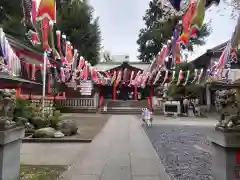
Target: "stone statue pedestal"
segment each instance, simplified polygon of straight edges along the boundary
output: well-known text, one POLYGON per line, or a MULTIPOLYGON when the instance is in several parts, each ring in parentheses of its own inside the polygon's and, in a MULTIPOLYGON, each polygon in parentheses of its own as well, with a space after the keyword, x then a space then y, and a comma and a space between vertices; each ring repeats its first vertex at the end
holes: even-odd
POLYGON ((212 172, 214 180, 240 180, 240 129, 230 129, 216 128, 216 129, 212 131, 208 139, 212 142, 213 146, 213 153, 212 172))
POLYGON ((0 180, 19 180, 20 164, 20 150, 22 138, 24 137, 24 128, 20 127, 15 128, 3 130, 0 131, 0 180))

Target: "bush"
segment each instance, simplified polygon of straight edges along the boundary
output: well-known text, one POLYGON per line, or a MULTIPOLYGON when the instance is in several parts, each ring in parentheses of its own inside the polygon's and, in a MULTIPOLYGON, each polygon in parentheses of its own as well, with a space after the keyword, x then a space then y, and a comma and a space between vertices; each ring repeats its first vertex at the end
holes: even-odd
POLYGON ((53 115, 48 117, 48 121, 49 121, 51 127, 53 128, 57 128, 58 121, 59 123, 61 120, 61 114, 59 110, 55 110, 57 111, 54 111, 53 115))
POLYGON ((32 108, 30 102, 30 101, 24 99, 18 98, 16 100, 16 105, 13 113, 13 117, 14 119, 18 117, 22 117, 28 119, 32 116, 32 108))

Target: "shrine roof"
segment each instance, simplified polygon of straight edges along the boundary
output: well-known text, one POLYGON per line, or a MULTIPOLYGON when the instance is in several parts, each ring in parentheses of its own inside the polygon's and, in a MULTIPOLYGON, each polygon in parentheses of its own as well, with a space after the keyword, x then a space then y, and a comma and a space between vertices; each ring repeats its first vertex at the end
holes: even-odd
POLYGON ((218 52, 222 52, 225 48, 227 45, 229 41, 227 41, 211 49, 208 49, 207 52, 217 53, 218 52))
POLYGON ((206 52, 201 55, 188 63, 192 63, 197 67, 201 68, 203 67, 208 68, 209 65, 212 57, 219 58, 221 55, 223 51, 227 45, 228 41, 225 42, 213 48, 206 50, 206 52))
POLYGON ((38 50, 31 45, 26 43, 26 42, 18 40, 18 39, 8 34, 5 34, 5 35, 7 38, 10 45, 15 48, 20 49, 31 52, 37 55, 42 56, 42 54, 43 52, 39 50, 38 50))
MULTIPOLYGON (((108 70, 116 68, 122 65, 125 62, 103 62, 99 63, 96 65, 94 67, 101 71, 108 71, 108 70)), ((134 67, 138 69, 144 70, 148 70, 147 69, 150 65, 151 64, 140 62, 127 62, 129 65, 130 66, 134 67)))
POLYGON ((16 82, 21 83, 25 83, 29 84, 42 85, 41 83, 36 83, 38 82, 31 81, 24 79, 14 76, 10 75, 6 73, 0 72, 0 80, 7 80, 9 83, 9 80, 11 84, 11 82, 14 83, 16 82))
MULTIPOLYGON (((12 47, 12 48, 16 50, 24 51, 27 53, 21 54, 21 58, 31 64, 38 64, 43 62, 43 50, 39 49, 28 43, 28 41, 24 40, 19 40, 16 38, 8 34, 5 34, 5 35, 7 38, 9 43, 12 47), (30 57, 29 61, 28 58, 28 57, 30 57), (29 62, 30 61, 32 62, 29 62)), ((59 62, 50 57, 48 57, 50 61, 50 63, 56 64, 60 64, 59 62)))

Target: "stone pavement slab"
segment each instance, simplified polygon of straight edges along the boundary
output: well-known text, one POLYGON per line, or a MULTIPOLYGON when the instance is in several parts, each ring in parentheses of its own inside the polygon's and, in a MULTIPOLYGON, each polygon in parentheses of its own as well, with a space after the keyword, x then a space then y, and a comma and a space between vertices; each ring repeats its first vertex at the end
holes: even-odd
POLYGON ((162 164, 161 163, 157 154, 153 148, 151 143, 136 116, 128 115, 112 115, 106 125, 87 148, 83 159, 76 159, 75 163, 62 175, 62 180, 169 180, 162 164))
POLYGON ((67 166, 73 163, 76 157, 80 158, 81 153, 88 144, 84 143, 32 143, 22 143, 21 148, 21 152, 20 157, 21 163, 25 164, 26 165, 60 165, 67 166))
POLYGON ((208 118, 190 117, 175 117, 157 116, 153 116, 154 119, 153 124, 158 125, 174 125, 181 126, 179 125, 186 126, 207 126, 214 127, 218 120, 217 118, 208 118))

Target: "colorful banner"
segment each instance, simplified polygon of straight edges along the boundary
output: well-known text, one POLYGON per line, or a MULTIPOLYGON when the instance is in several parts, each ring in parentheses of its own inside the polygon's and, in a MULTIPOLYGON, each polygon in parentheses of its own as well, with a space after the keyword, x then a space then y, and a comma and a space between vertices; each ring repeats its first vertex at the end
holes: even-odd
POLYGON ((177 84, 178 85, 182 82, 183 78, 183 71, 181 69, 179 72, 177 84))
POLYGON ((205 6, 206 0, 198 0, 195 12, 192 18, 191 23, 191 27, 195 27, 200 30, 202 26, 204 20, 205 14, 205 6))
POLYGON ((153 85, 155 85, 161 76, 162 71, 159 71, 157 74, 153 83, 153 85))
POLYGON ((69 40, 68 42, 67 40, 66 45, 66 49, 65 56, 68 63, 68 64, 72 64, 73 56, 72 52, 73 48, 69 40))
POLYGON ((161 85, 162 86, 165 84, 168 78, 168 72, 170 71, 165 71, 164 79, 161 85))
POLYGON ((184 82, 183 86, 186 86, 188 82, 190 74, 190 70, 188 70, 187 73, 185 83, 184 82))
POLYGON ((82 70, 85 64, 85 59, 81 56, 79 60, 79 62, 78 69, 81 70, 82 70))
POLYGON ((41 0, 39 4, 39 5, 36 17, 39 21, 45 18, 46 18, 51 22, 56 23, 56 4, 55 0, 41 0))
POLYGON ((117 77, 117 72, 115 71, 114 70, 113 75, 111 79, 111 85, 114 83, 117 77))
POLYGON ((42 19, 41 23, 42 39, 42 44, 44 51, 48 49, 49 49, 48 39, 49 35, 49 20, 47 18, 43 18, 45 19, 42 19))
POLYGON ((157 58, 157 62, 155 63, 159 66, 160 66, 164 65, 165 59, 167 55, 168 49, 168 48, 165 44, 162 48, 162 50, 158 53, 157 58))

